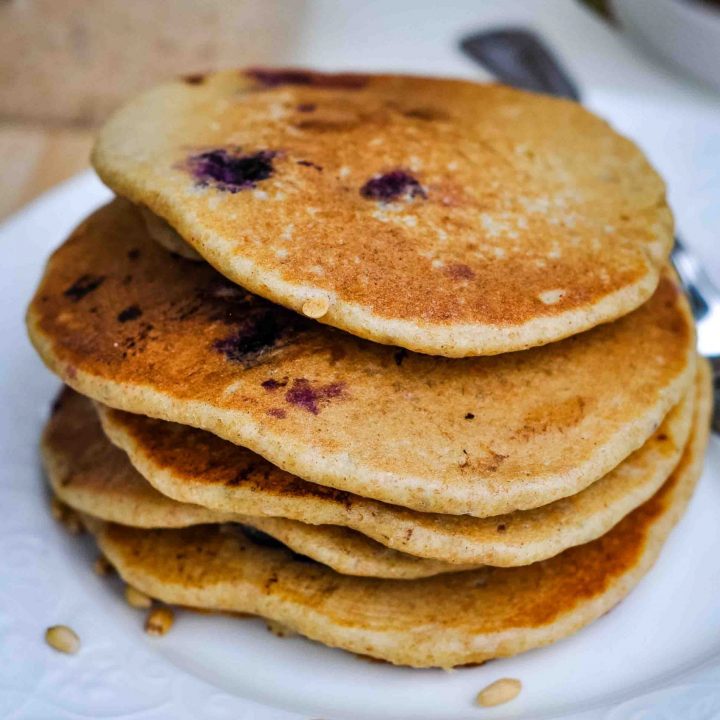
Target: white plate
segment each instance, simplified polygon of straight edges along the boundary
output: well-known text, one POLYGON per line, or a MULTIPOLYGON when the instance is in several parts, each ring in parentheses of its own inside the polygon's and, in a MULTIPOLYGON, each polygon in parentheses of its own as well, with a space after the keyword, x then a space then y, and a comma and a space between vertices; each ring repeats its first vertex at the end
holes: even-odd
MULTIPOLYGON (((117 584, 92 574, 93 544, 67 536, 48 518, 36 442, 58 383, 43 367, 27 341, 21 318, 48 253, 81 217, 110 196, 88 172, 52 191, 0 228, 0 325, 2 344, 0 359, 0 452, 2 521, 0 528, 0 717, 17 719, 56 718, 214 719, 316 717, 355 720, 367 718, 614 718, 676 718, 702 720, 720 716, 720 442, 712 441, 705 473, 688 513, 670 538, 657 566, 624 603, 587 629, 553 647, 455 672, 416 671, 372 663, 298 638, 275 638, 260 621, 181 613, 174 628, 165 638, 151 639, 142 632, 142 615, 124 604, 117 584), (473 706, 477 690, 502 676, 521 678, 524 691, 511 704, 488 711, 473 706), (43 629, 60 622, 77 630, 83 647, 76 656, 59 655, 43 643, 43 629)), ((707 260, 717 268, 720 255, 707 252, 718 221, 720 190, 720 139, 712 133, 714 119, 701 112, 663 105, 660 99, 616 96, 595 92, 590 102, 645 145, 656 163, 673 179, 672 194, 691 243, 699 238, 707 260)))

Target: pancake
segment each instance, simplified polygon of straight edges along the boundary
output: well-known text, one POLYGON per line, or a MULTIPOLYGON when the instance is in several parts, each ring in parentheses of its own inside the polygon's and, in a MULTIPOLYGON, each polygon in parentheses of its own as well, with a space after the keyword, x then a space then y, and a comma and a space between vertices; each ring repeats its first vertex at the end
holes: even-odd
POLYGON ((690 431, 696 394, 707 392, 706 365, 701 362, 697 387, 671 411, 648 441, 611 472, 580 493, 539 508, 485 518, 422 513, 303 481, 277 468, 250 451, 201 430, 112 409, 98 404, 98 409, 106 434, 127 456, 144 478, 161 493, 183 503, 196 503, 223 513, 231 512, 284 517, 327 527, 334 525, 350 527, 398 551, 451 563, 484 564, 503 566, 524 565, 556 555, 567 548, 598 538, 657 491, 679 461, 690 431))
POLYGON ((500 353, 548 343, 615 319, 635 309, 653 293, 672 244, 672 218, 665 200, 665 185, 635 145, 576 103, 499 86, 445 79, 402 76, 327 75, 303 71, 216 72, 190 84, 180 80, 157 87, 124 106, 101 131, 92 160, 101 179, 117 193, 159 215, 225 276, 254 293, 299 312, 307 306, 312 317, 361 337, 435 355, 459 357, 500 353))
POLYGON ((573 633, 610 610, 638 583, 655 561, 670 530, 682 514, 700 473, 708 433, 710 396, 708 389, 690 442, 678 467, 660 490, 599 540, 570 549, 552 559, 520 568, 487 568, 424 579, 403 581, 356 578, 334 572, 321 565, 300 564, 284 551, 255 545, 249 538, 226 536, 211 525, 182 530, 137 530, 118 525, 90 524, 102 551, 127 582, 159 600, 198 608, 259 614, 322 643, 403 665, 448 667, 512 655, 554 642, 573 633))
POLYGON ((113 446, 103 434, 99 421, 90 401, 67 388, 59 397, 43 434, 41 445, 43 461, 51 487, 58 498, 77 511, 103 520, 141 528, 176 528, 209 523, 238 523, 271 536, 295 552, 323 563, 341 573, 363 576, 390 578, 418 578, 465 568, 439 561, 422 559, 392 550, 353 530, 329 525, 315 526, 281 518, 257 517, 213 511, 199 506, 175 501, 154 490, 131 466, 125 454, 113 446))
POLYGON ((669 273, 664 276, 651 300, 625 318, 563 341, 521 353, 461 360, 428 357, 371 343, 308 320, 239 290, 207 266, 170 255, 149 239, 138 211, 119 199, 93 214, 53 256, 27 315, 33 343, 48 366, 79 392, 113 407, 205 429, 252 450, 303 479, 426 512, 487 516, 539 506, 576 493, 604 475, 644 443, 691 384, 694 370, 694 329, 686 299, 669 273))

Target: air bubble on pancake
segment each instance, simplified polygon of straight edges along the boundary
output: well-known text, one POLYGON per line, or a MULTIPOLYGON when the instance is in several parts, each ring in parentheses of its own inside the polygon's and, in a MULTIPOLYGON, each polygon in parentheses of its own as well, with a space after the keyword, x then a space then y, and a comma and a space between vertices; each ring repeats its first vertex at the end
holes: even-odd
POLYGON ((302 311, 305 316, 315 319, 318 319, 326 315, 329 309, 329 300, 325 297, 321 296, 319 297, 311 298, 305 301, 302 306, 302 311))
POLYGON ((192 155, 186 160, 186 168, 195 178, 200 185, 210 185, 220 190, 234 193, 242 190, 255 188, 258 183, 271 177, 274 171, 273 160, 277 153, 270 150, 262 150, 247 154, 240 154, 238 149, 229 150, 221 148, 192 155))
POLYGON ((566 291, 562 289, 554 289, 540 292, 537 297, 543 303, 547 305, 551 305, 555 304, 561 300, 565 295, 566 291))

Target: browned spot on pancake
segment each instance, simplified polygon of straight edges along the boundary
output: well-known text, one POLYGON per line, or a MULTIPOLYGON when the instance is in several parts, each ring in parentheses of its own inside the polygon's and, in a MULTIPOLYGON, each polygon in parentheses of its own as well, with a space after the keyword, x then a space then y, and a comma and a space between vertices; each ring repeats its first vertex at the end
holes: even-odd
POLYGON ((98 276, 89 274, 85 274, 76 279, 75 282, 66 289, 63 294, 67 297, 76 302, 80 300, 100 287, 105 280, 105 276, 98 276))
POLYGON ((205 74, 192 74, 183 76, 182 80, 187 84, 192 85, 198 85, 203 84, 206 78, 205 74))
POLYGON ((123 323, 137 319, 142 316, 142 311, 136 303, 132 305, 127 307, 118 314, 117 318, 118 322, 123 323))
POLYGON ((454 263, 444 267, 444 273, 451 278, 457 280, 471 280, 476 277, 475 272, 467 265, 460 263, 454 263))
POLYGON ((288 378, 286 377, 281 380, 279 380, 272 378, 266 380, 261 383, 261 386, 265 389, 269 391, 273 391, 283 387, 287 386, 288 382, 288 378))
POLYGON ((279 419, 285 419, 287 416, 287 411, 281 408, 271 408, 267 410, 267 414, 272 417, 279 419))
POLYGON ((322 166, 318 165, 312 161, 304 160, 298 160, 297 163, 299 165, 312 168, 318 171, 318 172, 322 172, 323 170, 322 166))
POLYGON ((536 406, 526 414, 520 432, 529 436, 550 432, 562 431, 580 423, 586 415, 586 400, 580 396, 574 396, 568 398, 541 405, 536 406))
POLYGON ((406 117, 429 122, 438 121, 446 121, 452 118, 445 110, 435 107, 426 106, 428 107, 420 107, 403 110, 402 113, 406 117))

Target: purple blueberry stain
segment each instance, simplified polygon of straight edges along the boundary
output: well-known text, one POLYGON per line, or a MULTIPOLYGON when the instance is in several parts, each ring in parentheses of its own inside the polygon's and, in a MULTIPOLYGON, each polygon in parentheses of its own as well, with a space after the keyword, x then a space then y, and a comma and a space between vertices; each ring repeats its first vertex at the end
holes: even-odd
POLYGON ((299 69, 263 68, 252 68, 247 70, 245 74, 266 88, 273 88, 286 85, 307 86, 322 88, 345 89, 359 89, 365 86, 368 80, 367 76, 357 74, 339 73, 325 73, 299 69))
POLYGON ((84 274, 77 279, 73 284, 64 291, 63 295, 75 302, 77 302, 100 287, 105 280, 105 276, 99 276, 88 274, 84 274))
POLYGON ((223 149, 216 149, 192 155, 187 159, 186 167, 200 186, 211 185, 217 189, 233 193, 243 190, 255 188, 257 184, 271 177, 274 173, 273 160, 278 153, 270 150, 263 150, 247 154, 243 154, 238 151, 223 149))
POLYGON ((403 170, 396 170, 383 174, 377 175, 367 181, 360 190, 361 197, 382 202, 391 202, 402 198, 410 200, 418 197, 423 199, 427 198, 426 191, 414 176, 403 170))
POLYGON ((287 415, 286 411, 281 408, 271 408, 267 410, 267 414, 272 417, 279 419, 285 419, 287 415))
POLYGON ((143 314, 141 308, 136 304, 129 306, 120 312, 117 316, 117 322, 123 323, 138 319, 143 314))
POLYGON ((296 108, 298 112, 307 113, 314 112, 317 107, 314 103, 301 103, 296 108))
POLYGON ((320 411, 320 407, 333 399, 344 397, 346 387, 344 382, 335 382, 323 385, 314 385, 308 380, 304 378, 299 378, 294 380, 291 386, 287 391, 285 395, 285 400, 290 404, 300 408, 314 415, 318 415, 320 411))

